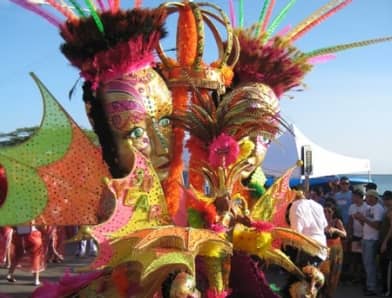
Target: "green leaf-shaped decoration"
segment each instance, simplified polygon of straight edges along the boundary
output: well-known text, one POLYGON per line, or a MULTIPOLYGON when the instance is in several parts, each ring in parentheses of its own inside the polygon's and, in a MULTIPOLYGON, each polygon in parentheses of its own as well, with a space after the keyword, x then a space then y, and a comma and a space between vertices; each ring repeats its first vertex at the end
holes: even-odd
POLYGON ((30 221, 35 218, 42 212, 46 205, 48 200, 46 188, 44 182, 38 174, 38 168, 54 162, 62 158, 67 151, 71 143, 72 135, 71 125, 62 108, 57 102, 52 95, 34 74, 31 75, 37 84, 43 98, 44 112, 43 118, 39 129, 29 139, 22 143, 14 146, 0 148, 0 164, 4 167, 8 184, 8 192, 4 203, 0 209, 0 225, 16 225, 30 221))

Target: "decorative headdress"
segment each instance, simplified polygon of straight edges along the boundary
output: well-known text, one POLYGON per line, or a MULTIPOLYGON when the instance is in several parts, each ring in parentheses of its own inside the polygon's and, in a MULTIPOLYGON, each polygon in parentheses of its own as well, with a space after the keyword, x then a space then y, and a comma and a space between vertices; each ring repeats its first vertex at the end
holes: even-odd
POLYGON ((155 9, 135 8, 131 10, 120 10, 120 1, 109 1, 106 7, 102 0, 97 1, 99 8, 95 7, 93 0, 86 0, 88 11, 82 8, 77 1, 70 1, 74 6, 76 13, 69 7, 64 5, 62 1, 48 0, 47 4, 65 16, 65 21, 61 21, 41 6, 34 4, 27 0, 9 0, 42 16, 52 24, 58 27, 65 42, 60 48, 63 53, 72 64, 79 69, 82 77, 91 83, 93 89, 97 88, 100 83, 149 65, 153 62, 153 52, 159 43, 159 39, 165 35, 163 24, 166 15, 164 9, 160 8, 155 9))
POLYGON ((242 171, 249 167, 246 160, 254 149, 254 143, 247 138, 255 138, 260 135, 271 136, 277 133, 279 125, 283 121, 270 108, 269 103, 259 100, 264 96, 269 96, 263 93, 271 91, 261 88, 260 84, 250 84, 236 89, 220 98, 217 107, 213 101, 206 101, 200 100, 189 105, 184 113, 175 112, 174 116, 177 124, 182 127, 194 137, 194 145, 200 149, 195 151, 195 168, 189 168, 193 175, 201 170, 209 182, 213 193, 222 192, 222 188, 232 189, 233 185, 240 179, 242 171), (235 164, 222 185, 223 180, 218 178, 219 167, 226 169, 235 164), (211 178, 212 174, 217 178, 211 178))
MULTIPOLYGON (((243 28, 243 0, 240 3, 239 25, 236 31, 241 47, 241 51, 239 59, 234 69, 235 75, 234 83, 255 82, 262 83, 272 88, 275 93, 278 97, 295 87, 301 85, 304 77, 312 68, 314 64, 326 61, 334 58, 333 53, 357 47, 365 46, 386 41, 391 41, 392 37, 386 37, 338 45, 319 49, 308 52, 303 52, 294 46, 294 43, 312 29, 339 11, 352 2, 352 0, 332 0, 305 19, 292 29, 288 26, 283 29, 275 35, 273 35, 275 31, 297 0, 290 0, 282 10, 277 15, 273 21, 269 24, 271 14, 275 4, 275 0, 265 0, 258 22, 253 26, 249 28, 243 28)), ((233 23, 235 23, 235 16, 234 9, 231 9, 231 18, 233 23)))
POLYGON ((198 3, 185 1, 183 2, 168 2, 162 5, 167 9, 168 15, 178 12, 179 16, 177 27, 177 61, 167 56, 160 45, 158 48, 158 54, 162 62, 161 68, 171 87, 181 86, 179 87, 190 86, 204 89, 215 90, 222 94, 226 87, 230 84, 233 76, 232 69, 238 59, 239 51, 239 46, 238 41, 233 32, 232 26, 228 18, 223 10, 217 6, 211 3, 198 3), (209 64, 203 61, 203 56, 205 52, 206 36, 205 25, 212 33, 212 39, 216 46, 218 51, 218 56, 216 60, 209 64), (218 29, 218 25, 223 25, 226 35, 224 39, 218 29), (230 63, 228 63, 229 57, 232 57, 230 63))
MULTIPOLYGON (((161 61, 160 68, 172 92, 173 106, 173 111, 184 111, 187 104, 194 101, 197 92, 205 94, 210 91, 215 91, 219 94, 225 93, 225 88, 231 84, 233 73, 232 69, 238 57, 239 51, 238 40, 234 35, 228 16, 217 6, 210 3, 198 3, 190 1, 182 2, 168 2, 162 5, 167 11, 168 15, 178 12, 177 33, 177 59, 169 58, 160 45, 157 50, 161 61), (215 44, 218 50, 218 56, 214 62, 210 63, 203 62, 203 56, 205 52, 206 32, 205 27, 209 28, 212 33, 211 43, 215 44), (222 37, 217 27, 223 26, 226 36, 222 37), (228 60, 230 56, 234 57, 228 65, 228 60)), ((165 182, 166 193, 171 193, 167 198, 169 203, 179 198, 181 193, 179 183, 182 179, 183 165, 182 154, 185 134, 181 127, 176 127, 173 132, 174 136, 173 146, 175 154, 172 160, 170 176, 165 182)), ((191 148, 190 164, 193 163, 193 153, 191 148)), ((192 178, 202 183, 195 174, 192 178)))

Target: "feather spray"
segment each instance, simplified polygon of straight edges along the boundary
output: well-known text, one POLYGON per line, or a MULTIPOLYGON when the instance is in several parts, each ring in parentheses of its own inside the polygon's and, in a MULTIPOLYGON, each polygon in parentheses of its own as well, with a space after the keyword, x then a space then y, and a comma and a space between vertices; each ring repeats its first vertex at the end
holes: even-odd
POLYGON ((27 10, 31 11, 39 15, 48 21, 48 22, 57 27, 60 27, 61 25, 61 21, 51 14, 47 12, 38 6, 31 3, 25 0, 9 0, 12 2, 22 7, 27 10))
POLYGON ((54 8, 64 15, 67 19, 72 20, 76 20, 77 18, 77 17, 71 9, 67 6, 62 5, 55 0, 46 0, 48 4, 49 4, 54 8))
POLYGON ((354 48, 363 47, 379 43, 385 42, 392 41, 392 36, 388 36, 390 37, 385 37, 354 42, 352 43, 342 44, 329 47, 327 47, 319 49, 306 53, 305 54, 305 55, 308 59, 314 57, 338 52, 354 48))
POLYGON ((345 0, 331 0, 323 6, 314 12, 294 27, 286 36, 287 39, 290 39, 304 28, 322 15, 335 7, 343 2, 347 1, 345 0))
POLYGON ((287 4, 273 21, 269 27, 268 26, 266 37, 265 35, 265 39, 268 39, 269 35, 270 37, 282 21, 292 7, 296 2, 298 0, 291 0, 291 1, 287 3, 287 4))
POLYGON ((235 11, 234 4, 233 0, 229 0, 229 8, 230 20, 233 27, 236 27, 236 16, 235 11))
POLYGON ((265 0, 264 3, 263 7, 260 13, 257 23, 255 31, 255 36, 257 39, 258 35, 259 37, 260 31, 263 32, 265 31, 264 21, 267 11, 267 10, 269 6, 270 0, 265 0))
POLYGON ((352 2, 352 0, 346 0, 330 10, 311 22, 300 31, 295 34, 291 37, 291 41, 293 42, 299 39, 313 28, 318 25, 320 24, 327 19, 352 2))
POLYGON ((83 17, 87 17, 86 16, 85 12, 84 12, 82 7, 80 6, 76 0, 69 0, 73 6, 74 6, 76 10, 79 15, 79 16, 83 17))
POLYGON ((104 27, 102 22, 98 14, 97 13, 96 9, 91 1, 92 0, 85 0, 85 2, 95 23, 98 29, 101 33, 104 33, 104 27))

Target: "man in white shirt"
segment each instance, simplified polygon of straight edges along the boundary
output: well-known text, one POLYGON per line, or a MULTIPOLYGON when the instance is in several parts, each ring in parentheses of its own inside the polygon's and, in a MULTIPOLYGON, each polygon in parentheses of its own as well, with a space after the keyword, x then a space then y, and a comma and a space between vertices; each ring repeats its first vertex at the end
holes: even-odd
POLYGON ((366 285, 365 296, 375 296, 377 288, 377 272, 376 259, 378 247, 379 231, 384 212, 384 208, 378 203, 378 193, 374 190, 368 190, 366 194, 366 201, 367 205, 365 210, 365 214, 358 212, 353 215, 355 219, 359 220, 363 225, 362 250, 362 258, 366 273, 366 285))
POLYGON ((349 280, 356 283, 360 282, 364 273, 364 269, 362 263, 362 251, 361 244, 363 233, 363 224, 358 220, 354 218, 354 214, 359 213, 365 214, 367 204, 365 204, 364 199, 364 193, 360 188, 352 190, 352 203, 348 212, 349 213, 348 234, 347 240, 350 245, 351 250, 345 254, 348 257, 343 259, 345 265, 346 263, 346 271, 344 275, 342 275, 342 280, 345 276, 349 280))
MULTIPOLYGON (((325 229, 328 225, 324 212, 323 207, 318 203, 312 200, 306 198, 302 192, 298 192, 298 199, 293 202, 290 209, 289 213, 289 217, 290 223, 291 228, 298 232, 303 234, 316 241, 325 247, 327 246, 326 242, 325 229)), ((322 249, 316 257, 312 257, 308 256, 307 260, 302 260, 302 262, 307 261, 309 264, 318 266, 320 262, 325 260, 327 257, 327 249, 322 249)), ((297 264, 300 265, 307 265, 305 264, 297 264)))
POLYGON ((352 241, 359 241, 362 239, 363 231, 363 227, 362 223, 358 220, 354 218, 354 214, 359 213, 365 214, 365 209, 366 211, 367 204, 365 204, 363 199, 364 195, 363 191, 359 189, 355 189, 352 193, 352 198, 353 204, 351 204, 348 213, 349 213, 349 217, 348 236, 352 241))

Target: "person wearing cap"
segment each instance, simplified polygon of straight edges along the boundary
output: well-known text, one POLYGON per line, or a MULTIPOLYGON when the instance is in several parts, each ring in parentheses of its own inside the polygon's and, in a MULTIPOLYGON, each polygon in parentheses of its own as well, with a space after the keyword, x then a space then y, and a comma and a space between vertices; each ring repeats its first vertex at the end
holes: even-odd
POLYGON ((340 191, 335 194, 334 198, 337 204, 338 209, 341 216, 344 224, 347 229, 349 218, 349 216, 348 211, 351 204, 352 191, 350 189, 350 182, 348 177, 344 176, 343 175, 340 179, 339 183, 340 191))
POLYGON ((380 233, 380 265, 382 280, 382 296, 388 297, 392 297, 392 190, 386 190, 382 197, 386 211, 381 224, 380 233))
POLYGON ((372 182, 370 182, 366 184, 365 187, 365 191, 367 192, 369 190, 377 190, 377 184, 372 182))
POLYGON ((362 254, 362 258, 366 274, 366 285, 365 296, 376 296, 377 284, 377 267, 376 258, 378 250, 379 231, 384 213, 384 209, 378 202, 379 195, 376 190, 368 190, 366 193, 366 205, 365 214, 358 212, 352 216, 363 224, 362 254))

